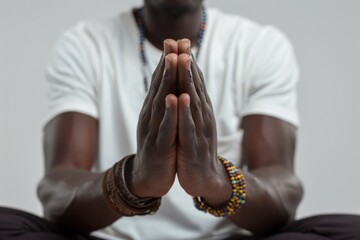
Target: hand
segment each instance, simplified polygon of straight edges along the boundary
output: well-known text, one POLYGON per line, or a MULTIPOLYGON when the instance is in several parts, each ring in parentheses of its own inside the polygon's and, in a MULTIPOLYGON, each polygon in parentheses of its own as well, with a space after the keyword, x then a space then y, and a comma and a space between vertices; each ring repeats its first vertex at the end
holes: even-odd
POLYGON ((225 203, 230 199, 231 193, 231 185, 225 169, 222 164, 217 158, 217 139, 216 124, 211 101, 206 90, 203 76, 195 61, 190 55, 190 48, 191 44, 189 40, 182 40, 178 42, 179 55, 178 60, 178 90, 180 94, 178 101, 179 114, 178 119, 178 138, 177 161, 177 172, 179 181, 184 190, 192 196, 202 196, 212 205, 221 205, 225 203))
POLYGON ((173 40, 166 40, 164 43, 164 55, 161 59, 153 75, 149 92, 145 100, 140 114, 137 131, 137 152, 133 161, 129 161, 127 168, 130 169, 129 182, 130 191, 135 195, 139 197, 160 197, 166 194, 173 184, 176 174, 177 130, 177 121, 178 103, 177 98, 174 94, 176 90, 177 58, 178 60, 177 49, 177 43, 173 40))

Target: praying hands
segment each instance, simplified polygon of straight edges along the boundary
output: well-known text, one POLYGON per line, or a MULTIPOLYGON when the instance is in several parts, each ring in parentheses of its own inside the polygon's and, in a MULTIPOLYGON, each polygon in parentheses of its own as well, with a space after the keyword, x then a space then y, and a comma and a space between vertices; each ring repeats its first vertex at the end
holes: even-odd
POLYGON ((131 190, 137 197, 161 197, 169 191, 177 175, 180 184, 187 193, 192 196, 200 196, 206 199, 209 204, 220 206, 227 202, 231 196, 231 185, 225 169, 217 157, 217 141, 216 124, 211 102, 206 90, 203 76, 200 70, 191 54, 191 44, 189 40, 185 39, 179 41, 169 40, 164 41, 164 53, 154 73, 149 92, 144 102, 140 115, 137 133, 138 150, 133 160, 128 162, 129 177, 128 181, 131 190))

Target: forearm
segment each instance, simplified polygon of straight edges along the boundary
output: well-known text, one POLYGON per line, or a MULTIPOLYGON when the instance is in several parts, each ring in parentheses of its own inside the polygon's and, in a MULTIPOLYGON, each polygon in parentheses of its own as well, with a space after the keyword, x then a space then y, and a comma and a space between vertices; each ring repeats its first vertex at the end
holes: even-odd
POLYGON ((103 173, 93 173, 81 169, 65 167, 61 167, 51 171, 43 178, 38 187, 38 196, 43 205, 44 209, 45 217, 53 221, 59 222, 67 226, 83 232, 88 232, 106 227, 118 219, 120 215, 115 214, 107 205, 104 199, 102 191, 102 183, 103 173))
POLYGON ((246 204, 235 215, 230 217, 231 221, 241 227, 251 231, 256 234, 259 234, 272 231, 280 228, 293 219, 295 215, 296 209, 302 197, 303 192, 302 187, 300 182, 292 172, 283 167, 267 167, 244 173, 247 184, 247 197, 246 204))

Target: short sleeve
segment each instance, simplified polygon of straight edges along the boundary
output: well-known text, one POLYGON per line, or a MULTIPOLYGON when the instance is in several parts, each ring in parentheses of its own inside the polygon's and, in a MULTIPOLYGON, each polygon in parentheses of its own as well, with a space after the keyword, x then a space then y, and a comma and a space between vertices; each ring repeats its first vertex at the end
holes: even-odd
POLYGON ((46 79, 48 84, 47 101, 47 106, 46 115, 44 121, 44 125, 61 113, 70 112, 79 112, 97 118, 98 114, 96 72, 94 60, 96 57, 93 52, 93 44, 89 37, 89 33, 84 23, 81 23, 66 32, 61 36, 56 45, 50 61, 47 68, 46 79))
POLYGON ((298 66, 292 45, 283 33, 271 26, 266 26, 260 34, 260 38, 255 48, 256 56, 253 60, 254 66, 252 73, 250 75, 242 109, 242 116, 261 114, 278 118, 295 126, 299 126, 299 119, 297 105, 297 84, 299 76, 299 71, 298 66))

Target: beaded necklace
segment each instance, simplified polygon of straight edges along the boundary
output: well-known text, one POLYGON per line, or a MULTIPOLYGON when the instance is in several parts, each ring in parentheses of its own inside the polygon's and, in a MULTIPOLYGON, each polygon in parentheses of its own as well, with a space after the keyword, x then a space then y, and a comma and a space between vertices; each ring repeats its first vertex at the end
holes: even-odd
MULTIPOLYGON (((145 92, 147 92, 149 83, 148 82, 148 76, 152 76, 148 65, 148 61, 145 52, 145 40, 144 19, 144 8, 139 8, 134 11, 136 20, 138 26, 139 32, 139 40, 140 56, 142 63, 142 70, 144 78, 143 82, 144 84, 145 92)), ((199 55, 199 53, 202 45, 206 24, 206 11, 204 6, 202 6, 201 13, 201 19, 200 30, 198 36, 197 42, 196 43, 196 47, 197 51, 195 56, 197 60, 199 55)))

